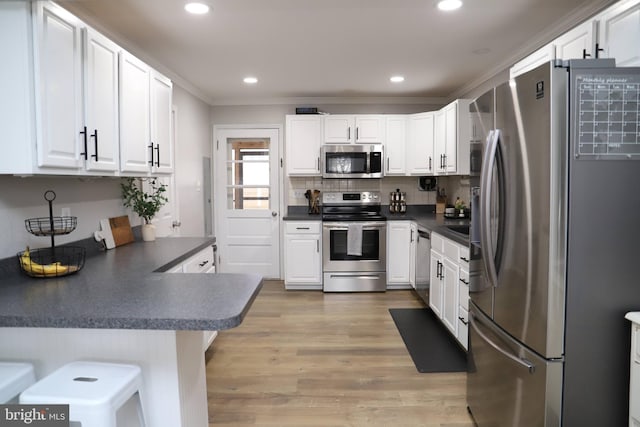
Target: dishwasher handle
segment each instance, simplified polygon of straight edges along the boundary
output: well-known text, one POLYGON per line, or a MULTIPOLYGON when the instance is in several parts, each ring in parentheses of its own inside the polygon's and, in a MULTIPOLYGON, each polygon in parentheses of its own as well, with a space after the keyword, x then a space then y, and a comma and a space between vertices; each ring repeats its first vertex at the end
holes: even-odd
POLYGON ((430 240, 430 232, 422 230, 418 230, 418 234, 420 238, 424 238, 428 240, 430 240))

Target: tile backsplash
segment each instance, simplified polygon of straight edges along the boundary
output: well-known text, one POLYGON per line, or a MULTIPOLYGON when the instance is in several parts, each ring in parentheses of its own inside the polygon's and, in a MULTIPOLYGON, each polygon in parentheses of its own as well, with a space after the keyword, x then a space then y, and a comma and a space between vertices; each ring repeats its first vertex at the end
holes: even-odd
MULTIPOLYGON (((389 193, 398 189, 406 193, 407 204, 412 205, 436 204, 436 191, 421 191, 418 186, 419 176, 390 176, 382 179, 323 179, 319 177, 290 177, 288 181, 287 206, 307 206, 307 200, 304 195, 306 189, 316 189, 322 192, 331 191, 380 191, 383 205, 389 202, 389 193)), ((469 206, 469 177, 453 176, 438 177, 438 186, 444 188, 449 202, 452 203, 458 196, 469 206)))

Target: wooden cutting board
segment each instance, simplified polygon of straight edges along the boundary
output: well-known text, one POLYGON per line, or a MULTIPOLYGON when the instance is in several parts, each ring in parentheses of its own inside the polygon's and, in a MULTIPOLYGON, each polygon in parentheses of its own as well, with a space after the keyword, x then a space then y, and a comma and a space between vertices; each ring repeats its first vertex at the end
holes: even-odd
POLYGON ((109 218, 109 222, 114 241, 116 247, 130 243, 134 241, 134 236, 130 224, 128 216, 122 216, 109 218))

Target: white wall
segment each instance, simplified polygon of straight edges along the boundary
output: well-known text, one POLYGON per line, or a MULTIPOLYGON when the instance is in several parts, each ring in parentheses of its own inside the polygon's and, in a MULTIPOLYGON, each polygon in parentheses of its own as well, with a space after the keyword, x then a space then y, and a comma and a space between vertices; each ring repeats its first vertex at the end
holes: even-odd
POLYGON ((174 85, 173 102, 177 112, 176 140, 175 149, 175 177, 179 219, 181 223, 180 236, 204 236, 205 232, 204 217, 203 180, 203 157, 211 157, 212 127, 210 121, 210 106, 183 89, 174 85))
POLYGON ((56 194, 56 198, 53 202, 54 215, 59 216, 63 207, 70 208, 70 214, 79 218, 76 230, 68 235, 56 237, 56 244, 70 242, 92 237, 94 231, 99 229, 99 219, 127 214, 122 202, 119 183, 121 179, 113 178, 32 177, 25 178, 0 175, 0 246, 0 259, 13 256, 28 245, 33 248, 49 247, 51 238, 33 236, 25 230, 24 220, 28 218, 41 217, 49 217, 48 202, 43 197, 46 190, 53 190, 56 194))

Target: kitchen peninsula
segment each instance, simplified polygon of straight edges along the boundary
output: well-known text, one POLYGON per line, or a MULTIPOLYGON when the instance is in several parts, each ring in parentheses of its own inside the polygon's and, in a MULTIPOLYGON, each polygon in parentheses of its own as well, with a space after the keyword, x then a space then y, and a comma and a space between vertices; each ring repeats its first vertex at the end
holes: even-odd
MULTIPOLYGON (((7 360, 27 360, 35 365, 37 378, 41 378, 67 362, 78 359, 135 363, 142 367, 144 380, 143 400, 147 425, 174 427, 204 427, 208 425, 205 369, 203 350, 203 331, 228 329, 239 326, 263 284, 260 276, 246 274, 173 274, 163 273, 190 256, 212 244, 212 238, 165 238, 150 242, 138 242, 88 256, 83 269, 75 274, 58 278, 34 279, 21 274, 3 274, 0 286, 0 358, 7 360)), ((122 423, 129 426, 126 413, 122 423)))

